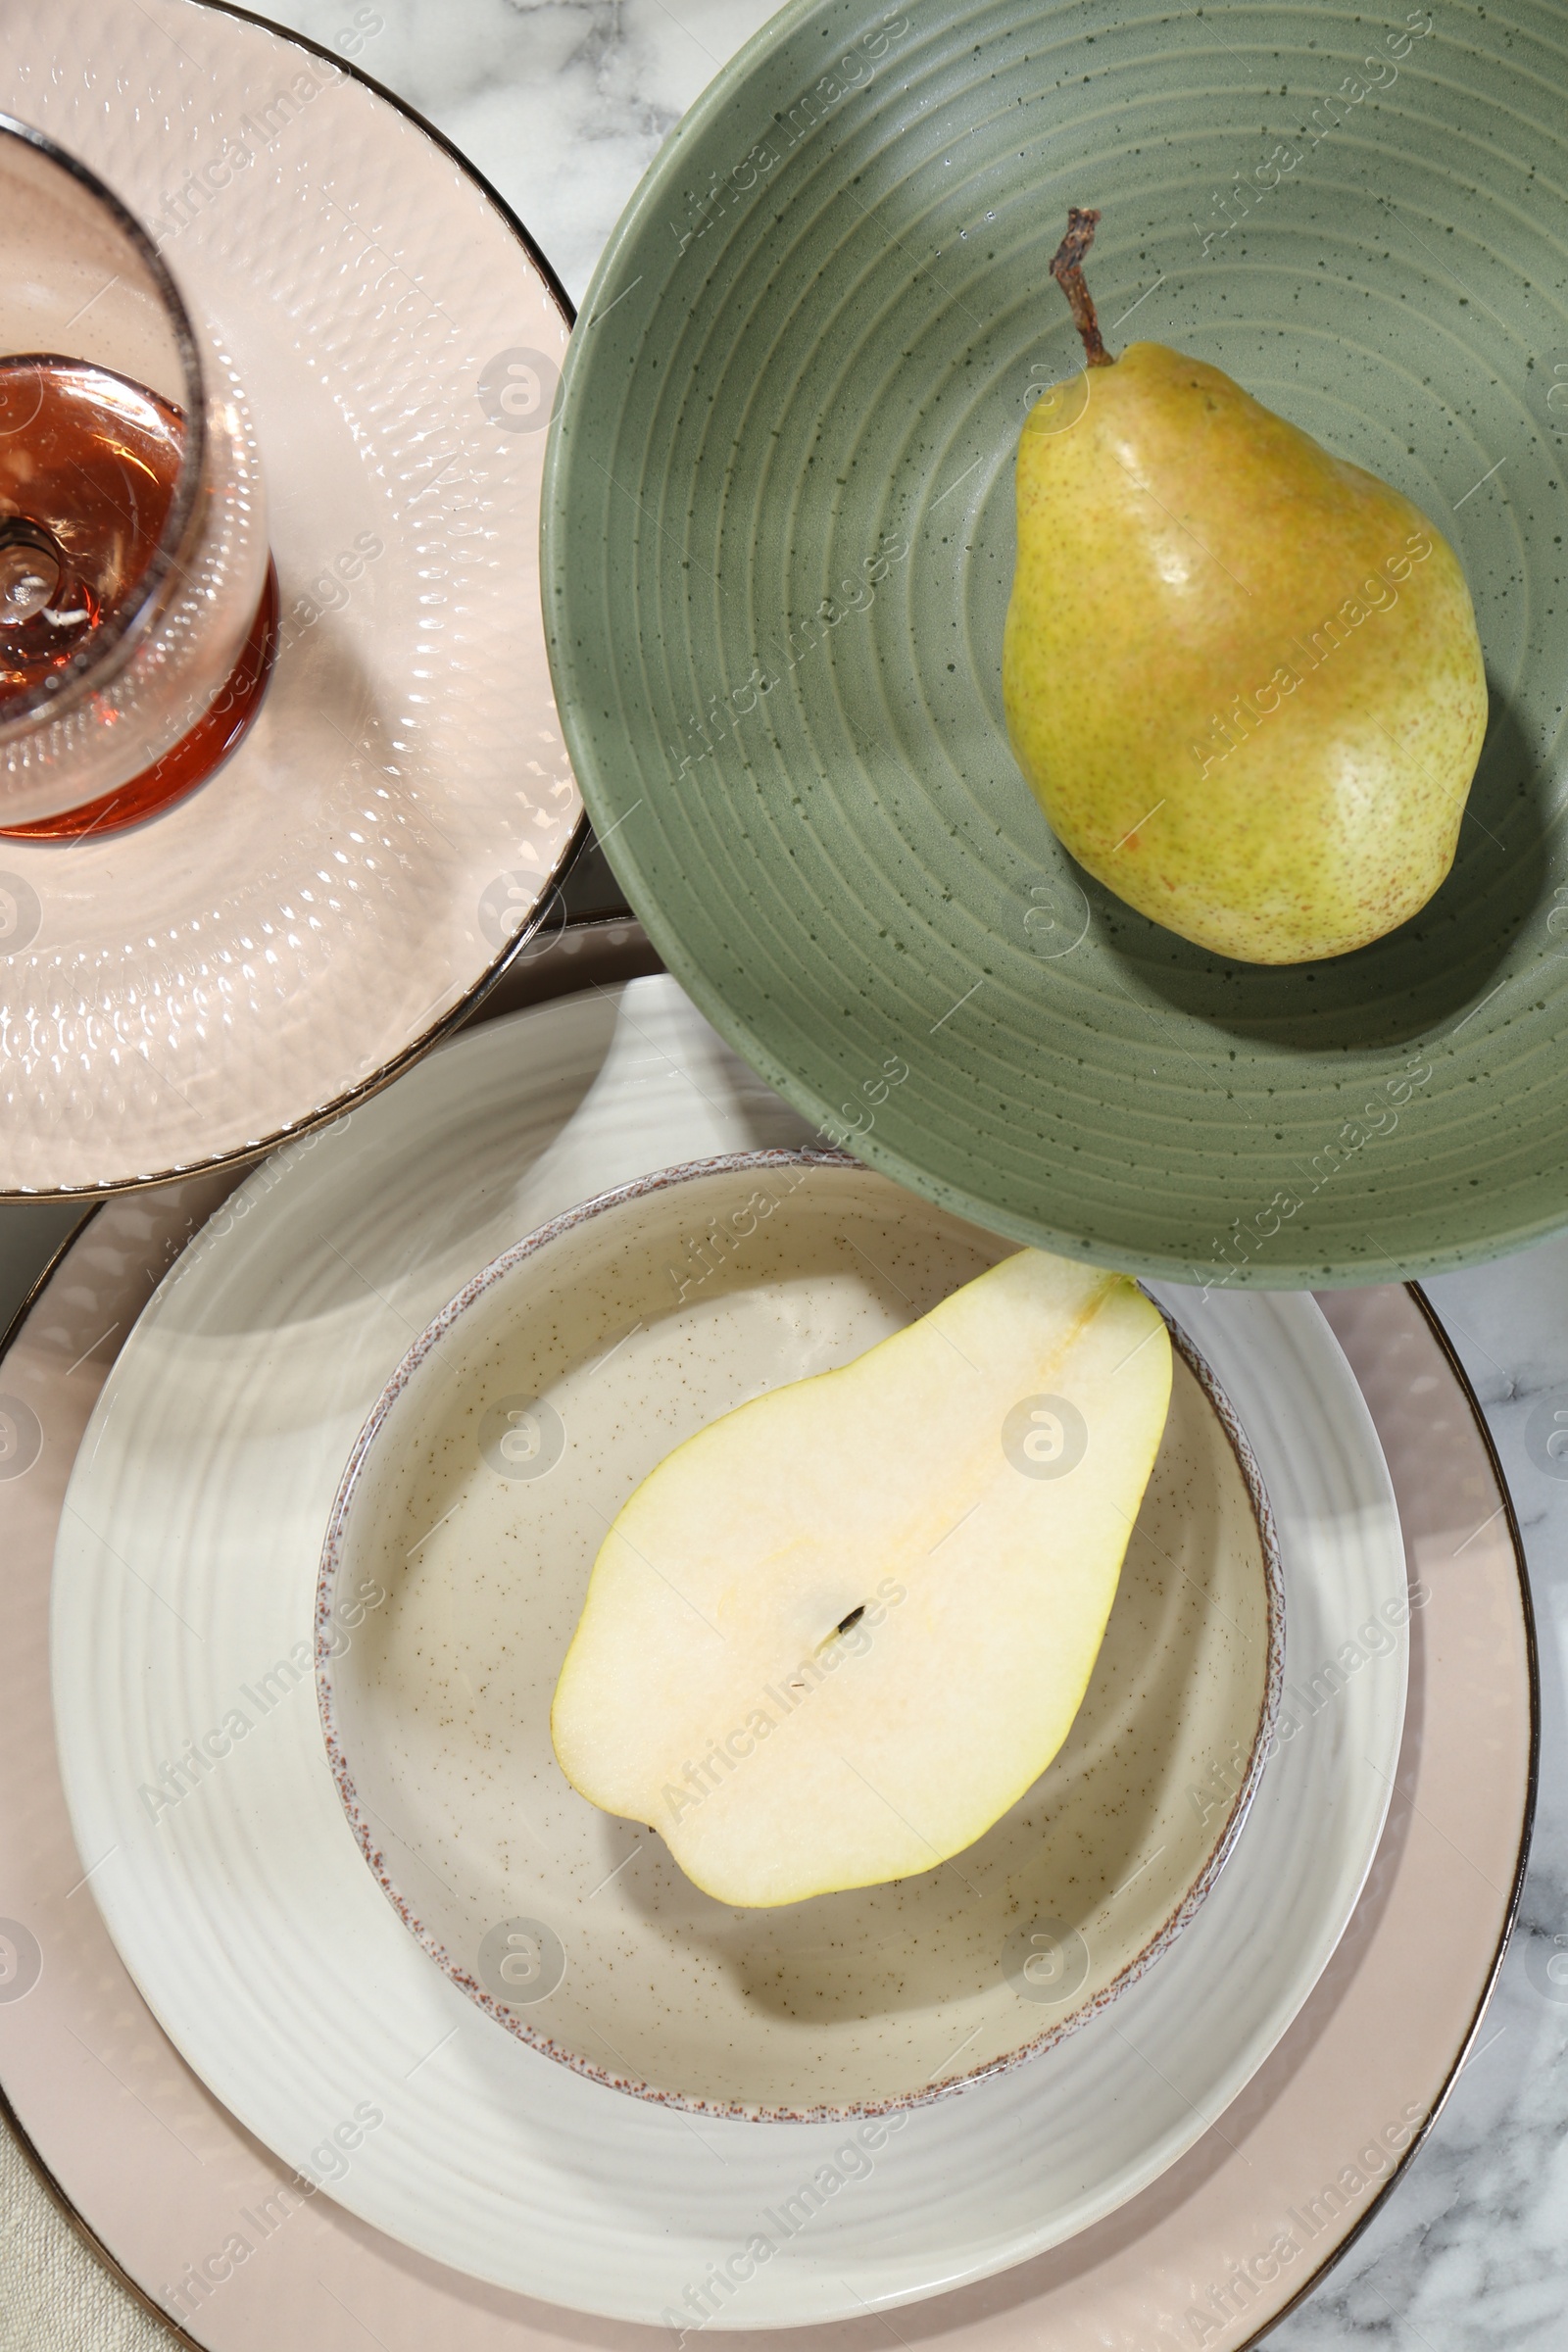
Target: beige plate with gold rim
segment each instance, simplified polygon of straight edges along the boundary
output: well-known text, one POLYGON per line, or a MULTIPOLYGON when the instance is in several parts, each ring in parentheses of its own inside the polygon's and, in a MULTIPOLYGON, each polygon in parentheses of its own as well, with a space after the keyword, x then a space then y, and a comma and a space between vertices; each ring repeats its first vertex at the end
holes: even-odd
MULTIPOLYGON (((1528 1605, 1506 1500, 1474 1400, 1413 1296, 1394 1288, 1328 1302, 1378 1426, 1400 1501, 1409 1558, 1431 1595, 1412 1620, 1412 1688, 1396 1794, 1366 1892, 1315 1994, 1246 2092, 1163 2178, 1108 2220, 1005 2278, 941 2297, 897 2323, 906 2338, 944 2352, 1102 2352, 1106 2338, 1153 2348, 1196 2312, 1212 2352, 1240 2352, 1315 2283, 1368 2217, 1424 2132, 1471 2039, 1509 1924, 1530 1802, 1534 1699, 1528 1605)), ((369 2229, 324 2195, 311 2195, 209 2094, 157 2026, 92 1906, 62 1804, 45 1651, 50 1565, 68 1470, 121 1329, 223 1188, 220 1177, 103 1210, 41 1288, 0 1365, 0 1387, 36 1412, 44 1448, 23 1477, 0 1485, 0 1547, 9 1637, 0 1658, 0 1877, 8 1890, 7 2000, 0 2004, 0 2099, 77 2230, 136 2297, 191 2321, 179 2340, 220 2352, 351 2352, 368 2330, 391 2352, 456 2339, 479 2352, 637 2352, 628 2331, 475 2284, 369 2229), (242 2263, 223 2250, 243 2214, 264 2215, 242 2263)), ((791 2352, 846 2352, 842 2328, 790 2334, 791 2352)))

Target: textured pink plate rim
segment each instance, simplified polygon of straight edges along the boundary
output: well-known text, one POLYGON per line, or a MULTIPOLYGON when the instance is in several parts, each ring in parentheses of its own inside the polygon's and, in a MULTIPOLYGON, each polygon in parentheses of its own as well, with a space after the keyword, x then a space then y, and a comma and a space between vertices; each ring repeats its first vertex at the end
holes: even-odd
MULTIPOLYGON (((224 1100, 221 1134, 210 1144, 194 1135, 186 1148, 175 1149, 173 1137, 138 1133, 135 1165, 122 1146, 110 1155, 100 1136, 88 1160, 34 1182, 10 1155, 0 1152, 0 1200, 49 1199, 98 1200, 220 1168, 243 1169, 279 1145, 318 1130, 372 1098, 456 1031, 553 920, 564 877, 590 832, 576 796, 576 815, 530 878, 534 893, 527 914, 506 938, 485 938, 488 954, 468 958, 454 974, 455 999, 433 1014, 417 1013, 384 1040, 373 1067, 313 1070, 309 1085, 288 1100, 271 1100, 252 1127, 224 1100)), ((465 154, 404 100, 334 50, 222 0, 183 0, 198 21, 229 36, 222 55, 233 84, 226 93, 238 114, 238 83, 248 72, 247 91, 260 103, 280 81, 286 90, 293 69, 317 59, 330 69, 330 83, 343 83, 384 105, 387 132, 417 133, 440 179, 457 172, 514 242, 529 276, 567 331, 575 322, 575 309, 551 265, 518 216, 465 154)), ((75 34, 68 19, 43 12, 12 45, 12 79, 0 89, 5 111, 36 125, 71 151, 79 142, 84 161, 114 185, 118 175, 63 111, 83 75, 62 69, 75 34), (49 57, 51 34, 61 49, 49 57)), ((174 141, 174 98, 185 98, 189 63, 172 32, 142 10, 142 42, 153 36, 145 67, 138 50, 134 86, 123 76, 103 109, 106 124, 115 106, 139 122, 171 110, 165 135, 174 141), (166 51, 173 60, 172 80, 161 82, 152 60, 166 51)), ((30 845, 0 842, 0 867, 25 866, 20 878, 30 887, 81 845, 30 845)), ((106 888, 98 956, 112 966, 127 916, 113 886, 106 888)), ((146 859, 146 843, 158 844, 157 817, 113 837, 122 856, 146 859)), ((142 190, 114 188, 161 244, 170 238, 169 220, 155 220, 142 190)), ((272 485, 280 505, 290 490, 316 490, 279 475, 272 485)), ((184 289, 185 245, 170 246, 174 271, 184 289)), ((223 786, 223 771, 249 755, 242 744, 208 783, 223 786)), ((118 999, 112 990, 100 1010, 112 1017, 120 1011, 124 990, 118 999)), ((494 862, 506 860, 505 835, 497 822, 494 862)), ((203 307, 202 286, 187 289, 195 307, 203 307)), ((425 194, 439 207, 439 178, 425 194)), ((325 84, 307 74, 314 98, 325 84)), ((295 590, 305 583, 296 579, 287 592, 292 612, 295 590)), ((279 674, 291 655, 286 647, 275 667, 279 674)), ((235 942, 219 937, 217 948, 232 951, 235 942)), ((0 970, 11 952, 0 945, 0 970)), ((167 1081, 178 1094, 178 1072, 167 1081)), ((189 798, 200 805, 207 786, 189 798)), ((165 831, 176 863, 180 854, 165 831)))

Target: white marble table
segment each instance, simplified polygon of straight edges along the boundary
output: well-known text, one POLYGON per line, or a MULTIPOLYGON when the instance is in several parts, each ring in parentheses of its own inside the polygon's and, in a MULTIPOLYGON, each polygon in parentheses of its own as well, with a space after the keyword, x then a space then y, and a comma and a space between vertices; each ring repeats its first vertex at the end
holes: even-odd
MULTIPOLYGON (((1540 1811, 1521 1925, 1471 2057, 1433 2134, 1344 2262, 1271 2339, 1289 2352, 1365 2341, 1387 2352, 1557 2352, 1568 2338, 1568 1983, 1554 1986, 1545 1970, 1556 1934, 1568 1934, 1568 1808, 1564 1665, 1568 1642, 1568 1460, 1554 1467, 1541 1440, 1555 1400, 1568 1411, 1568 1237, 1493 1267, 1442 1279, 1429 1287, 1486 1406, 1525 1533, 1541 1637, 1544 1719, 1540 1811)), ((763 0, 295 0, 266 13, 346 57, 412 103, 472 159, 525 220, 574 300, 580 300, 599 251, 641 173, 708 78, 772 12, 763 0)), ((0 2314, 0 2347, 61 2342, 138 2345, 163 2337, 106 2279, 65 2334, 26 2297, 0 2314)), ((74 1215, 41 1207, 0 1209, 0 1324, 74 1215)), ((36 2192, 9 2164, 0 2173, 0 2199, 14 2208, 36 2192)))

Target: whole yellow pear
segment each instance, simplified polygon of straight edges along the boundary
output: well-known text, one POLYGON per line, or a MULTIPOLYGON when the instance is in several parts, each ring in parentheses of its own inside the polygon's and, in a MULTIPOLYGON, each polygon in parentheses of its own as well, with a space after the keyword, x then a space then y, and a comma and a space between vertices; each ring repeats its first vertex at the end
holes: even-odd
POLYGON ((1083 865, 1125 902, 1181 936, 1235 959, 1286 964, 1345 954, 1380 937, 1419 910, 1447 875, 1488 718, 1484 662, 1465 577, 1448 544, 1407 498, 1264 408, 1219 369, 1153 343, 1134 343, 1114 362, 1104 353, 1078 268, 1099 215, 1075 211, 1054 268, 1083 332, 1090 365, 1029 414, 1017 453, 1017 563, 1004 639, 1004 701, 1014 753, 1056 836, 1083 865))

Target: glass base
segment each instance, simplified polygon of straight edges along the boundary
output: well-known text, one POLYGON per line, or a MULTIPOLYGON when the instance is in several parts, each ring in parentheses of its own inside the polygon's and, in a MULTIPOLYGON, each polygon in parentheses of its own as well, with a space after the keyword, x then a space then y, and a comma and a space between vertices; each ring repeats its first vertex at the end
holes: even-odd
POLYGON ((279 593, 275 567, 270 560, 264 591, 240 657, 226 685, 193 728, 149 767, 122 785, 79 808, 21 825, 0 826, 0 838, 75 840, 91 833, 112 833, 162 811, 205 782, 244 738, 260 708, 278 646, 279 593))

